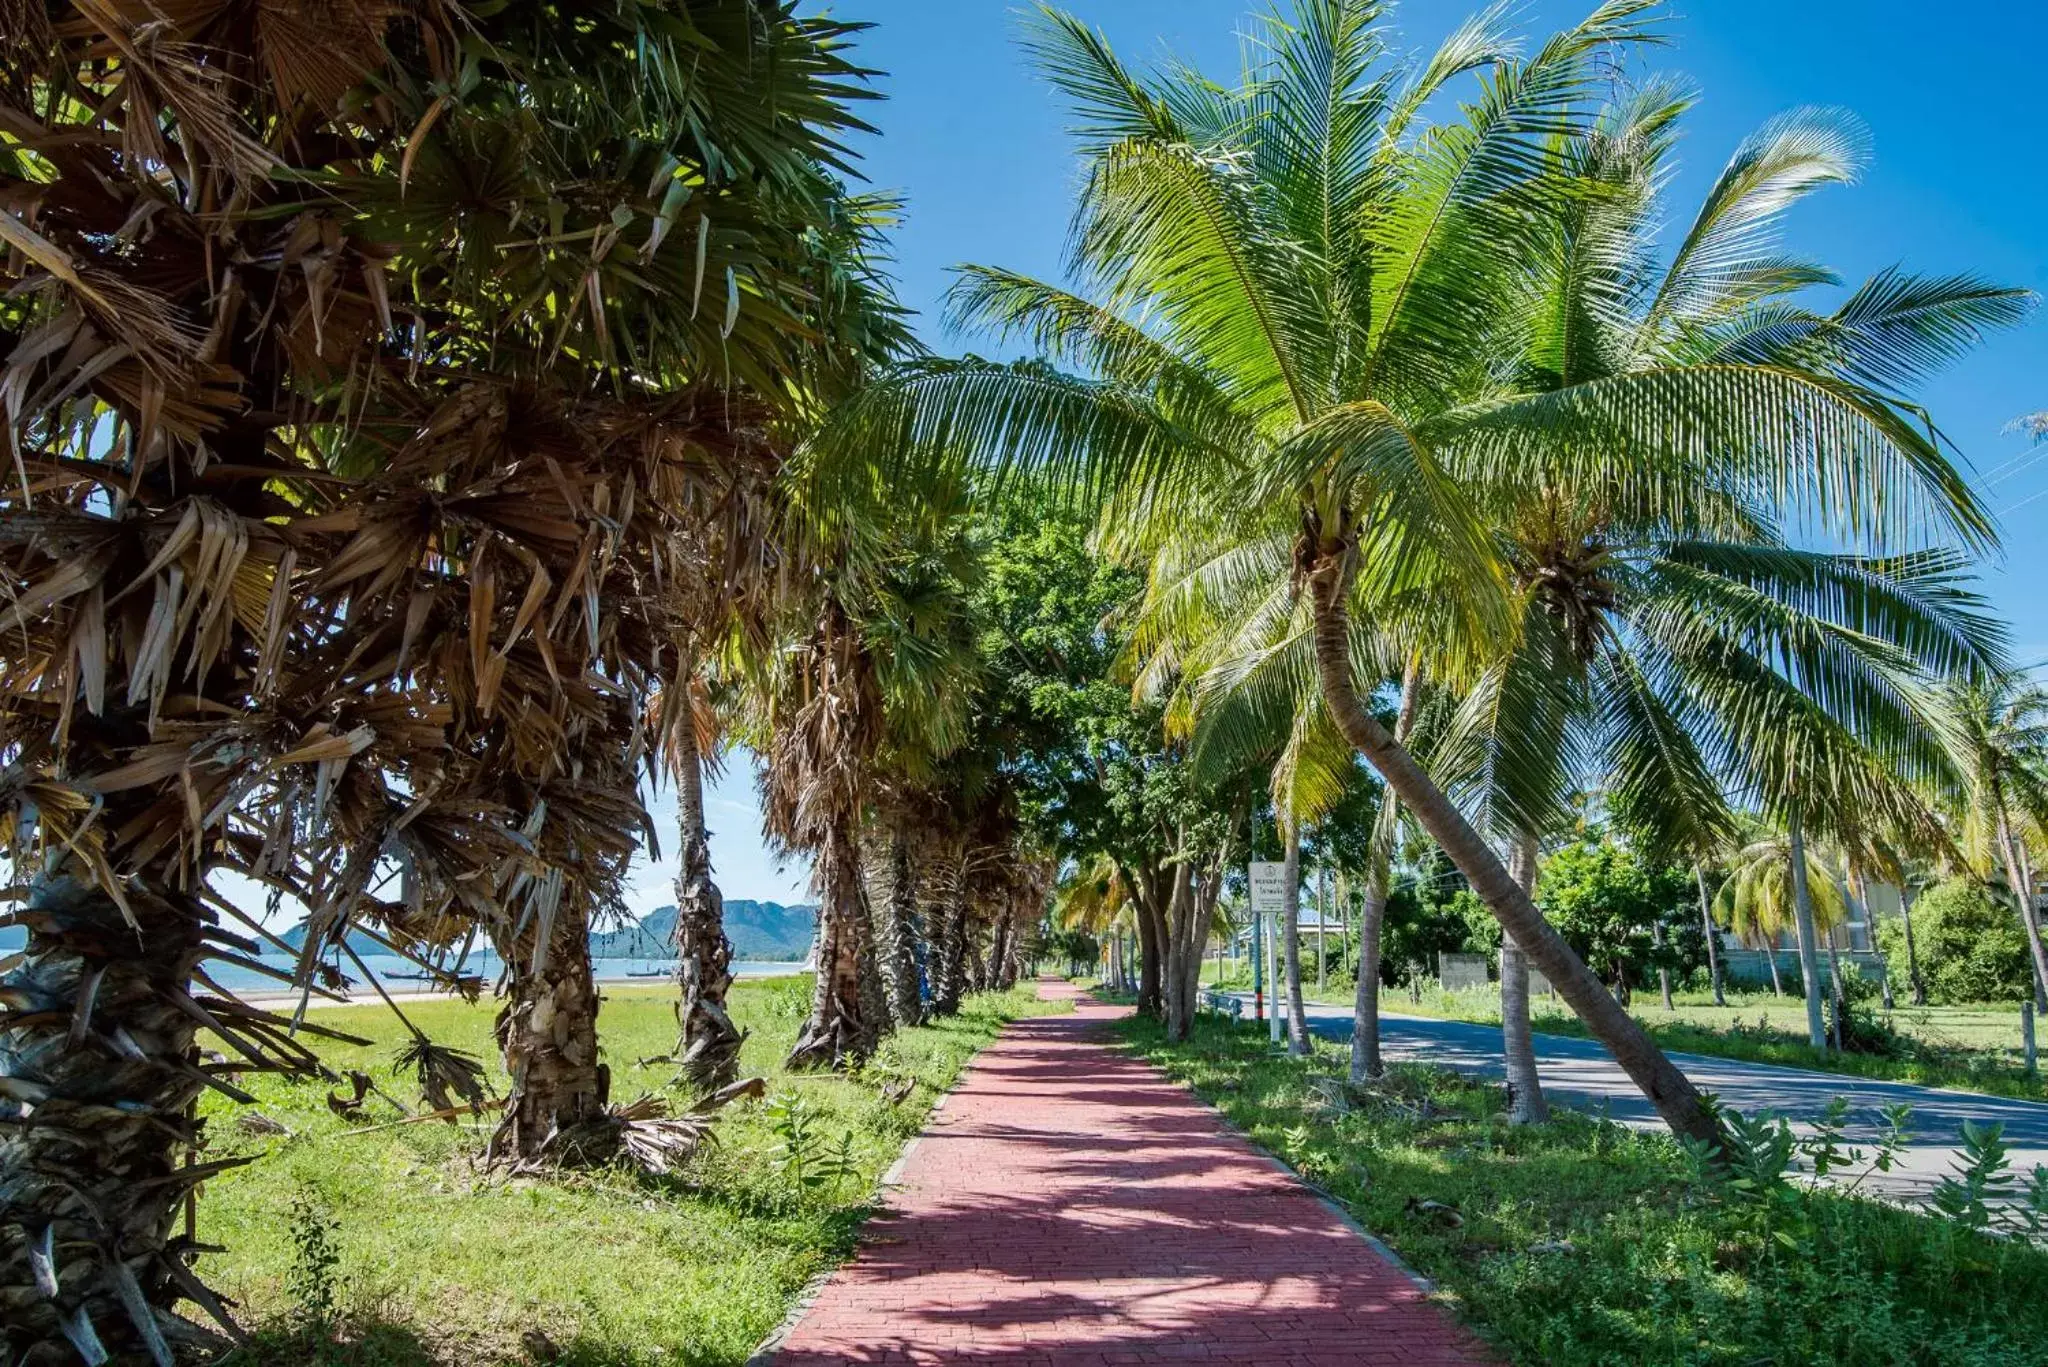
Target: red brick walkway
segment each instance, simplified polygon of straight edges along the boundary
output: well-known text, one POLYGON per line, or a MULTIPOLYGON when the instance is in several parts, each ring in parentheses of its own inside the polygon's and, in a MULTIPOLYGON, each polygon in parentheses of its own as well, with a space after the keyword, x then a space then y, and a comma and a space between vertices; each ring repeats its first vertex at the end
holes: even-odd
MULTIPOLYGON (((858 1257, 833 1277, 773 1358, 776 1367, 967 1362, 1037 1367, 1092 1367, 1174 1361, 1282 1365, 1390 1364, 1477 1365, 1494 1359, 1332 1211, 1224 1125, 1212 1111, 1152 1067, 1106 1047, 1100 1024, 1118 1011, 1082 1000, 1073 1014, 1020 1021, 983 1052, 908 1156, 889 1214, 870 1226, 858 1257)), ((1065 983, 1047 983, 1046 996, 1074 994, 1065 983)))

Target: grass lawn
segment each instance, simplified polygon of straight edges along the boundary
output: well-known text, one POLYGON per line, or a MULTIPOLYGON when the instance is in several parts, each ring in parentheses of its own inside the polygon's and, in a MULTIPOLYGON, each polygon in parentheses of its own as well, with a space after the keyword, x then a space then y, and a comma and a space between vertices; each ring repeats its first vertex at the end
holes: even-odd
MULTIPOLYGON (((485 1367, 545 1360, 581 1367, 644 1367, 740 1363, 779 1321, 807 1280, 848 1256, 877 1181, 966 1062, 1009 1019, 1059 1008, 1036 1002, 1033 986, 970 999, 958 1018, 891 1037, 862 1076, 788 1075, 778 1068, 808 1006, 808 978, 741 982, 732 994, 733 1017, 749 1032, 742 1067, 769 1080, 769 1099, 728 1109, 715 1145, 666 1180, 612 1170, 550 1180, 507 1180, 477 1165, 486 1131, 431 1122, 356 1136, 327 1110, 325 1085, 260 1078, 245 1083, 294 1137, 254 1137, 237 1126, 238 1106, 210 1096, 205 1103, 216 1153, 263 1152, 262 1161, 212 1181, 199 1202, 199 1238, 228 1250, 202 1260, 202 1273, 237 1302, 260 1347, 232 1356, 233 1367, 315 1363, 371 1367, 485 1367), (811 1111, 810 1182, 790 1173, 772 1105, 795 1096, 811 1111), (335 1342, 323 1345, 298 1330, 304 1307, 326 1296, 336 1305, 335 1342), (910 1075, 921 1084, 898 1106, 878 1095, 882 1082, 910 1075), (843 1146, 851 1171, 819 1180, 816 1164, 843 1146)), ((668 1050, 675 1030, 669 990, 609 987, 600 1023, 616 1101, 666 1089, 674 1068, 635 1062, 668 1050)), ((364 1068, 396 1099, 416 1103, 417 1086, 391 1069, 403 1032, 383 1007, 322 1010, 317 1022, 376 1039, 369 1049, 330 1045, 324 1055, 335 1069, 364 1068)), ((431 1036, 492 1061, 493 1083, 502 1094, 488 1003, 426 1002, 404 1008, 431 1036)), ((396 1110, 372 1099, 370 1121, 396 1118, 396 1110)))
POLYGON ((1343 1077, 1343 1051, 1325 1042, 1314 1059, 1290 1060, 1270 1049, 1262 1031, 1205 1016, 1188 1046, 1169 1047, 1155 1022, 1123 1023, 1129 1044, 1221 1109, 1232 1122, 1337 1199, 1442 1290, 1444 1297, 1514 1363, 1543 1367, 1857 1364, 1861 1367, 2004 1367, 2048 1363, 2048 1253, 2015 1241, 1986 1238, 1917 1214, 1827 1192, 1792 1197, 1768 1214, 1702 1174, 1673 1141, 1568 1112, 1546 1126, 1516 1130, 1504 1124, 1502 1089, 1429 1068, 1396 1068, 1393 1082, 1344 1109, 1325 1102, 1312 1079, 1343 1077))
MULTIPOLYGON (((1888 1014, 1872 1002, 1867 1009, 1900 1037, 1899 1056, 1814 1051, 1807 1043, 1803 999, 1731 990, 1726 1008, 1713 1006, 1710 992, 1674 992, 1674 1011, 1665 1012, 1654 987, 1635 992, 1630 1011, 1666 1049, 1886 1080, 1964 1089, 2029 1100, 2048 1101, 2048 1080, 2025 1073, 2017 1003, 1918 1008, 1902 1005, 1888 1014)), ((1498 986, 1456 993, 1428 987, 1417 1002, 1404 987, 1384 989, 1381 998, 1383 1012, 1498 1024, 1498 986)), ((1586 1038, 1588 1032, 1557 998, 1532 999, 1533 1027, 1547 1033, 1586 1038)), ((1333 981, 1322 991, 1305 982, 1306 1000, 1348 1007, 1354 1002, 1351 984, 1333 981)), ((1223 985, 1249 991, 1249 971, 1224 975, 1223 985)), ((1204 972, 1205 985, 1218 980, 1213 964, 1204 972)))

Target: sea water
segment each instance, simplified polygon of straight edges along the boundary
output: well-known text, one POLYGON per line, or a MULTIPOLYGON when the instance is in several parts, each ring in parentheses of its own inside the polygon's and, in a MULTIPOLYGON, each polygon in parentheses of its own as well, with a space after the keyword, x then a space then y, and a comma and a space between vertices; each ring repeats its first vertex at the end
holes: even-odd
MULTIPOLYGON (((351 997, 375 1001, 375 991, 365 980, 365 969, 393 993, 414 992, 433 987, 415 963, 393 955, 363 955, 361 966, 344 955, 340 967, 353 984, 347 991, 351 997)), ((592 960, 593 973, 599 981, 623 984, 663 985, 676 968, 674 959, 601 959, 592 960)), ((235 964, 215 962, 205 965, 206 974, 222 988, 240 995, 287 995, 296 991, 288 982, 235 964)), ((493 952, 481 950, 472 952, 458 972, 483 978, 487 993, 498 980, 503 964, 493 952)), ((735 961, 730 967, 736 977, 758 977, 801 972, 805 966, 794 961, 735 961)), ((296 969, 296 959, 274 951, 264 953, 259 962, 288 976, 296 969)))

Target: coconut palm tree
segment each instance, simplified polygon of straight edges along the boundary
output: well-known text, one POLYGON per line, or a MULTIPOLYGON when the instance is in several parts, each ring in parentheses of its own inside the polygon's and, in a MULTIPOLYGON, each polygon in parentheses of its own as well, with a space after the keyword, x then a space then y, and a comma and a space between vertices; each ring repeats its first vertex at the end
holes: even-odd
MULTIPOLYGON (((1609 372, 1561 385, 1496 365, 1526 334, 1527 279, 1554 244, 1544 228, 1579 183, 1556 173, 1555 146, 1590 131, 1596 53, 1645 39, 1654 5, 1614 2, 1515 61, 1489 20, 1462 28, 1438 56, 1412 72, 1390 62, 1375 5, 1319 0, 1260 34, 1247 81, 1231 89, 1176 71, 1140 80, 1082 23, 1054 15, 1037 39, 1042 66, 1074 103, 1089 171, 1075 235, 1075 272, 1100 299, 997 272, 975 272, 962 283, 966 311, 1033 340, 1090 375, 968 361, 920 366, 873 413, 912 452, 950 442, 1123 491, 1132 510, 1184 519, 1192 506, 1241 510, 1248 524, 1293 519, 1295 576, 1312 609, 1318 676, 1333 719, 1676 1128, 1703 1137, 1713 1128, 1695 1093, 1548 925, 1476 828, 1365 707, 1354 671, 1353 611, 1370 612, 1405 566, 1426 555, 1465 568, 1475 617, 1504 623, 1514 568, 1488 545, 1484 491, 1532 486, 1545 470, 1587 488, 1605 482, 1692 531, 1731 517, 1753 526, 1791 516, 1851 541, 1901 541, 1929 531, 1984 545, 1989 524, 1933 438, 1880 388, 1895 362, 1953 350, 1957 333, 1794 313, 1766 328, 1766 308, 1729 310, 1727 297, 1786 276, 1748 258, 1744 212, 1711 211, 1664 295, 1643 305, 1635 353, 1609 372), (1416 116, 1446 84, 1477 65, 1498 69, 1460 119, 1419 132, 1416 116)), ((1901 294, 1896 280, 1858 298, 1859 314, 1901 294)))
POLYGON ((2033 871, 2027 842, 2048 822, 2048 691, 2007 677, 1958 684, 1951 699, 1958 726, 1957 757, 1965 783, 1957 841, 1974 874, 1986 880, 2001 875, 2014 896, 2034 967, 2037 1006, 2048 1000, 2048 945, 2044 945, 2033 893, 2033 871))
MULTIPOLYGON (((1795 929, 1801 914, 1797 908, 1803 881, 1813 929, 1820 934, 1830 933, 1850 918, 1848 896, 1835 871, 1789 831, 1763 835, 1744 844, 1731 858, 1725 880, 1714 902, 1714 918, 1745 944, 1775 956, 1782 937, 1795 929)), ((1816 966, 1802 964, 1804 972, 1816 966)))

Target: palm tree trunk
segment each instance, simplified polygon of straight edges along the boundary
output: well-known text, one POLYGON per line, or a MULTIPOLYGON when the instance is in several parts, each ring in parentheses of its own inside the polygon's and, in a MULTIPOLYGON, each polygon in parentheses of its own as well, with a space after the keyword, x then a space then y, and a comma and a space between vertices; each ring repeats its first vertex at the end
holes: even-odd
POLYGON ((1384 1075, 1379 1029, 1380 937, 1389 891, 1391 853, 1377 831, 1368 853, 1368 865, 1359 920, 1359 962, 1354 1001, 1354 1024, 1349 1070, 1351 1081, 1358 1084, 1384 1075))
POLYGON ((1795 799, 1788 824, 1791 862, 1791 878, 1795 904, 1795 916, 1810 1044, 1816 1051, 1826 1051, 1826 1040, 1820 994, 1817 934, 1809 881, 1800 811, 1795 799))
POLYGON ((1613 1055, 1675 1133, 1704 1142, 1718 1141, 1719 1128, 1696 1090, 1641 1027, 1615 1001, 1547 921, 1459 810, 1361 703, 1352 678, 1348 597, 1351 587, 1350 548, 1342 543, 1326 552, 1318 545, 1308 578, 1313 598, 1317 663, 1325 700, 1341 733, 1376 769, 1467 878, 1473 889, 1594 1035, 1613 1055))
POLYGON ((1714 1002, 1715 1007, 1726 1007, 1723 973, 1719 953, 1718 935, 1711 916, 1711 903, 1703 867, 1696 863, 1695 872, 1709 963, 1714 1002))
POLYGON ((1914 896, 1909 880, 1902 879, 1901 890, 1901 911, 1903 932, 1908 961, 1909 981, 1912 1005, 1923 1008, 1927 1002, 1926 988, 1919 968, 1911 920, 1911 907, 1914 896))
POLYGON ((1674 1010, 1669 965, 1663 961, 1662 954, 1665 943, 1664 929, 1661 921, 1652 923, 1653 946, 1660 956, 1658 970, 1661 1004, 1666 1013, 1674 1010))
POLYGON ((1844 1046, 1844 1028, 1843 1013, 1846 1002, 1842 983, 1839 953, 1833 931, 1827 937, 1829 972, 1830 1026, 1832 1048, 1840 1052, 1844 1046))
POLYGON ((985 988, 994 988, 999 982, 1003 964, 1008 954, 1012 920, 1014 913, 1012 904, 1006 899, 1003 909, 997 916, 983 980, 985 988))
POLYGON ((921 1023, 923 1010, 915 952, 917 907, 916 888, 912 872, 909 841, 900 819, 892 822, 888 842, 889 875, 885 897, 877 904, 878 941, 882 974, 892 1020, 901 1029, 921 1023))
POLYGON ((862 977, 865 959, 870 961, 868 923, 855 844, 843 818, 835 821, 819 854, 815 881, 820 900, 817 962, 811 1013, 785 1063, 791 1069, 836 1067, 863 1059, 872 1048, 876 1023, 866 1019, 862 977))
POLYGON ((489 1145, 490 1157, 524 1165, 546 1158, 573 1164, 610 1155, 582 1152, 574 1142, 575 1131, 600 1117, 608 1101, 609 1071, 599 1060, 597 1025, 599 1001, 589 954, 589 910, 573 887, 562 896, 543 943, 540 929, 496 944, 509 978, 508 998, 494 1027, 511 1085, 502 1120, 489 1145))
POLYGON ((1287 1022, 1288 1054, 1298 1056, 1310 1053, 1305 1016, 1300 960, 1300 839, 1298 822, 1291 817, 1286 819, 1283 887, 1284 895, 1282 942, 1288 1015, 1287 1022))
POLYGON ((1326 986, 1327 958, 1326 933, 1330 902, 1330 874, 1326 864, 1318 868, 1318 924, 1316 936, 1317 965, 1316 984, 1320 992, 1326 986))
POLYGON ((2034 907, 2031 882, 2005 811, 2001 808, 1998 815, 1997 834, 2010 885, 2016 898, 2033 969, 2036 1012, 2048 1012, 2048 945, 2044 945, 2038 916, 2034 907))
POLYGON ((677 887, 677 951, 680 988, 678 1053, 684 1075, 699 1092, 707 1094, 736 1081, 743 1034, 730 1019, 726 1004, 731 982, 732 947, 723 927, 722 894, 713 879, 704 811, 702 769, 694 726, 687 717, 677 726, 678 806, 680 834, 680 866, 677 887))
MULTIPOLYGON (((1504 933, 1501 948, 1501 1001, 1504 1057, 1507 1082, 1509 1123, 1518 1125, 1542 1123, 1549 1117, 1535 1057, 1529 1009, 1529 961, 1510 933, 1504 933)), ((1533 899, 1537 866, 1537 843, 1533 833, 1521 832, 1511 842, 1509 874, 1525 896, 1533 899)))
POLYGON ((928 932, 927 970, 931 995, 930 1014, 935 1017, 956 1015, 965 981, 960 966, 966 942, 967 865, 963 852, 945 872, 927 879, 927 908, 923 920, 928 932))
MULTIPOLYGON (((1392 853, 1399 822, 1399 797, 1390 788, 1381 796, 1386 809, 1378 815, 1368 846, 1367 882, 1360 914, 1358 979, 1355 987, 1354 1026, 1349 1073, 1354 1084, 1384 1075, 1380 1038, 1379 1005, 1382 925, 1390 891, 1392 853)), ((1395 744, 1405 744, 1412 730, 1419 705, 1421 678, 1419 657, 1411 657, 1405 668, 1394 736, 1395 744)))
POLYGON ((67 876, 38 879, 16 921, 28 928, 27 944, 0 978, 0 998, 15 1009, 0 1032, 0 1361, 55 1364, 97 1361, 95 1345, 118 1362, 147 1362, 152 1341, 195 1339, 200 1331, 172 1314, 196 1248, 175 1228, 193 1180, 180 1175, 183 1159, 201 1143, 193 1108, 202 1085, 189 985, 204 952, 200 909, 131 889, 127 896, 140 928, 131 927, 110 897, 67 876))
POLYGON ((1783 987, 1777 955, 1778 951, 1777 937, 1773 935, 1765 949, 1774 995, 1783 998, 1786 994, 1783 987))
POLYGON ((935 1005, 936 1014, 956 1015, 967 989, 967 970, 971 939, 971 912, 964 865, 960 882, 947 912, 940 984, 935 1005))

